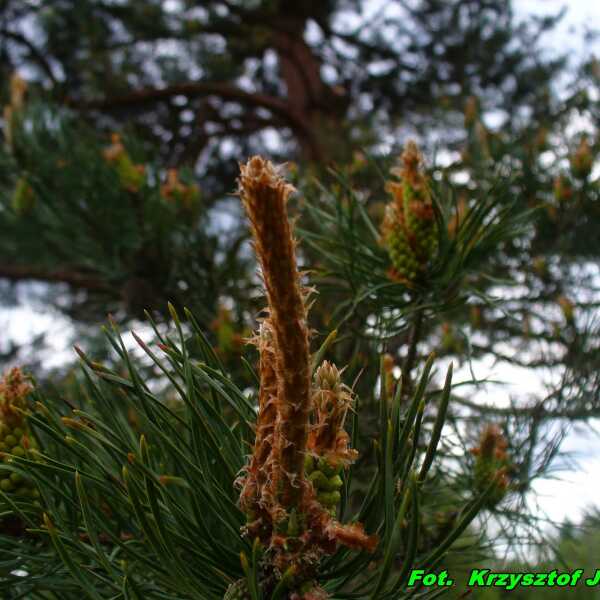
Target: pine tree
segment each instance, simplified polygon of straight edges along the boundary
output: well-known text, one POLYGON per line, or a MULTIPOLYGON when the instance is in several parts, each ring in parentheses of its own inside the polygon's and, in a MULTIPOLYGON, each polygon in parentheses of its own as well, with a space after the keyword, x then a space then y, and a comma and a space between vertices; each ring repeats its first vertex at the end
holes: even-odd
POLYGON ((25 362, 37 376, 36 391, 2 403, 9 414, 28 414, 18 446, 32 455, 7 457, 2 511, 7 555, 1 585, 35 597, 36 576, 63 599, 89 587, 102 597, 221 597, 228 585, 232 595, 329 593, 342 597, 353 586, 397 597, 409 565, 432 557, 434 563, 449 548, 486 547, 485 524, 491 519, 502 543, 540 543, 539 525, 527 508, 532 481, 547 474, 568 428, 598 415, 597 271, 598 183, 596 169, 599 68, 596 60, 549 59, 539 52, 538 38, 558 21, 552 17, 517 25, 510 2, 389 2, 385 11, 351 31, 343 19, 358 18, 365 2, 284 3, 280 2, 107 2, 62 0, 40 4, 8 0, 0 5, 0 62, 4 144, 0 152, 0 275, 3 304, 16 305, 31 289, 20 282, 46 282, 32 291, 74 322, 85 368, 79 380, 68 365, 52 379, 37 362, 41 340, 32 340, 29 357, 8 340, 0 339, 0 358, 11 365, 25 362), (505 407, 485 400, 477 359, 515 367, 532 379, 550 373, 545 389, 533 395, 519 389, 505 407), (296 222, 297 249, 281 213, 267 231, 249 192, 257 169, 277 183, 296 222), (470 368, 472 379, 444 393, 440 373, 451 361, 470 368), (334 555, 320 537, 301 540, 309 513, 337 543, 334 555), (117 328, 144 329, 143 356, 121 344, 117 328), (288 166, 297 197, 265 159, 246 160, 258 151, 288 166), (299 577, 270 570, 299 546, 299 577), (266 312, 254 259, 247 242, 252 236, 267 291, 266 312), (355 536, 369 547, 358 555, 337 546, 355 536), (40 500, 17 494, 16 479, 40 493, 40 500), (110 312, 109 344, 94 333, 110 312), (273 475, 286 492, 284 500, 267 489, 273 475), (230 196, 241 162, 240 203, 230 196), (296 376, 294 390, 280 391, 286 373, 296 376), (400 539, 391 523, 405 509, 400 539), (570 81, 566 93, 553 93, 562 76, 570 81), (570 136, 575 116, 590 122, 570 136), (470 528, 474 498, 483 510, 470 528), (424 480, 410 472, 428 463, 424 480), (13 574, 20 566, 30 575, 26 582, 13 574), (279 268, 286 285, 268 279, 279 268), (305 553, 315 555, 313 580, 305 553), (372 556, 368 552, 373 534, 380 540, 372 556), (254 349, 243 346, 254 329, 254 349), (309 281, 320 293, 309 299, 309 281), (300 333, 289 324, 306 320, 300 333))
MULTIPOLYGON (((547 91, 564 66, 564 60, 530 60, 540 36, 555 25, 557 17, 517 26, 510 2, 422 1, 413 7, 390 2, 391 15, 381 14, 352 31, 343 25, 345 18, 360 18, 361 2, 304 3, 292 10, 280 1, 249 2, 211 0, 202 6, 182 0, 171 6, 148 0, 109 5, 97 0, 63 0, 39 7, 11 0, 2 4, 2 91, 7 109, 4 130, 10 156, 2 156, 0 175, 5 203, 13 208, 2 216, 1 228, 13 233, 2 241, 1 279, 15 282, 37 280, 68 285, 66 298, 51 285, 45 300, 81 322, 101 321, 108 310, 119 319, 140 315, 142 309, 164 310, 165 303, 184 295, 187 307, 206 313, 206 323, 217 316, 222 297, 232 298, 241 307, 233 312, 238 326, 243 327, 244 301, 252 291, 235 285, 249 280, 239 248, 245 242, 240 228, 214 236, 209 224, 215 220, 215 206, 231 188, 239 161, 260 150, 277 161, 297 159, 317 172, 332 162, 342 165, 355 161, 357 151, 373 151, 384 138, 402 140, 397 127, 410 127, 426 141, 435 135, 448 151, 461 151, 464 139, 456 129, 465 104, 480 105, 473 95, 494 99, 485 109, 504 110, 510 115, 533 110, 531 120, 511 120, 503 125, 506 140, 501 153, 519 160, 529 139, 549 140, 568 110, 589 110, 591 105, 578 94, 590 82, 582 78, 568 103, 556 103, 547 91), (144 209, 137 205, 135 222, 108 207, 148 204, 140 200, 168 185, 173 170, 202 170, 201 200, 192 211, 180 205, 177 225, 157 202, 144 209), (38 123, 12 145, 9 123, 28 104, 26 96, 44 106, 23 117, 38 123), (114 176, 100 170, 97 155, 101 147, 110 155, 112 135, 120 135, 129 155, 111 163, 114 176), (178 242, 189 227, 204 232, 192 261, 178 242), (7 85, 14 72, 27 73, 28 86, 17 80, 13 100, 7 85), (265 147, 264 133, 275 129, 280 139, 277 149, 265 147), (71 253, 63 252, 75 230, 93 244, 78 240, 71 253), (175 237, 163 234, 162 223, 182 228, 175 237), (112 227, 93 234, 92 230, 112 218, 112 227), (142 179, 141 166, 147 170, 144 188, 135 192, 142 179), (254 91, 245 90, 243 79, 252 79, 254 91), (61 202, 55 198, 57 179, 61 182, 61 202), (22 216, 17 226, 12 218, 13 212, 22 216), (323 75, 333 65, 336 75, 323 75)), ((486 134, 479 118, 469 118, 473 129, 486 134)), ((536 178, 528 177, 524 196, 530 197, 536 178)), ((446 172, 466 166, 460 160, 446 172)))
MULTIPOLYGON (((268 304, 254 342, 259 349, 258 410, 231 379, 187 308, 188 329, 170 304, 177 340, 154 329, 160 341, 155 350, 134 333, 135 340, 173 387, 182 405, 178 407, 153 393, 141 376, 113 320, 106 334, 127 372, 114 371, 77 349, 82 361, 82 387, 77 404, 51 401, 39 387, 34 393, 18 368, 8 373, 1 383, 3 456, 0 508, 3 549, 12 557, 0 582, 9 597, 74 597, 83 593, 94 599, 103 597, 266 599, 314 600, 357 594, 365 598, 409 597, 415 591, 406 587, 411 565, 436 566, 483 509, 501 502, 497 489, 508 492, 504 467, 491 465, 477 490, 466 486, 453 502, 457 515, 432 543, 419 545, 422 492, 433 487, 439 492, 449 484, 430 474, 439 445, 452 389, 452 364, 448 370, 431 428, 425 428, 424 416, 432 397, 428 390, 434 357, 429 357, 406 406, 402 385, 380 386, 380 438, 376 471, 357 511, 349 506, 357 461, 361 420, 353 389, 343 382, 343 371, 324 358, 335 338, 330 335, 315 353, 310 353, 308 290, 297 267, 296 244, 287 212, 288 197, 295 191, 272 164, 256 155, 240 168, 239 193, 250 222, 268 304), (194 335, 204 352, 202 362, 189 357, 186 341, 194 335), (28 485, 26 495, 12 485, 15 474, 28 485), (353 414, 350 433, 346 428, 350 410, 353 414), (253 449, 245 459, 249 442, 253 449)), ((382 356, 381 375, 385 375, 385 360, 382 356)))

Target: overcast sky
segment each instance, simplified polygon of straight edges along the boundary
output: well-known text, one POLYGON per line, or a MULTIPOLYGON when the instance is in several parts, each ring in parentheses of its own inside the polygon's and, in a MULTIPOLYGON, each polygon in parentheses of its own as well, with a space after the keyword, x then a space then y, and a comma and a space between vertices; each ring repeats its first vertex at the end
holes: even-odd
MULTIPOLYGON (((577 519, 586 507, 599 506, 597 477, 600 472, 600 436, 591 432, 589 428, 578 428, 573 430, 563 445, 563 451, 573 452, 573 457, 578 459, 579 471, 571 470, 557 474, 561 481, 548 479, 537 483, 535 488, 541 494, 540 503, 549 516, 558 521, 567 517, 572 520, 577 519)), ((556 13, 566 6, 568 10, 557 30, 547 37, 545 44, 549 51, 563 52, 567 48, 571 48, 576 56, 589 55, 592 51, 600 59, 600 39, 595 40, 591 45, 587 44, 584 37, 586 29, 600 29, 600 0, 513 0, 517 13, 542 15, 556 13)), ((599 423, 595 429, 600 431, 599 423)))

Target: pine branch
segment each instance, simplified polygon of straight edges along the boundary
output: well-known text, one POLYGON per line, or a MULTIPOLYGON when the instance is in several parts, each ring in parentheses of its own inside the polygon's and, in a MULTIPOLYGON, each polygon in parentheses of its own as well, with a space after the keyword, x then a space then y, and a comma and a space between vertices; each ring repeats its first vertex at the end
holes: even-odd
POLYGON ((14 282, 32 280, 42 281, 50 283, 65 283, 71 286, 92 291, 109 291, 113 288, 106 282, 94 277, 88 273, 75 270, 61 269, 50 271, 34 266, 22 265, 0 264, 0 279, 6 279, 14 282))
POLYGON ((90 100, 67 98, 66 104, 76 109, 110 111, 126 108, 137 108, 169 100, 175 96, 181 95, 189 97, 217 96, 225 101, 236 101, 248 106, 264 108, 282 117, 295 130, 305 135, 309 135, 307 124, 299 115, 292 111, 286 101, 268 94, 247 92, 231 84, 219 82, 202 82, 198 81, 173 85, 161 88, 148 88, 136 90, 124 95, 90 100))
POLYGON ((406 389, 405 394, 409 395, 412 393, 413 385, 412 372, 417 354, 417 346, 420 340, 422 332, 424 317, 424 310, 420 309, 416 314, 414 320, 410 335, 408 352, 402 369, 403 377, 406 377, 406 389))
MULTIPOLYGON (((583 408, 567 409, 547 409, 543 407, 543 401, 532 407, 501 407, 494 405, 474 402, 460 397, 453 397, 452 401, 475 411, 481 415, 492 415, 508 417, 532 417, 545 420, 553 420, 560 419, 568 421, 587 421, 592 418, 598 418, 600 415, 600 406, 594 409, 583 408)), ((475 419, 480 420, 479 415, 475 419)))
POLYGON ((4 36, 27 48, 31 57, 42 69, 48 76, 54 85, 59 84, 54 74, 51 66, 44 54, 28 39, 20 33, 3 28, 0 31, 0 36, 4 36))

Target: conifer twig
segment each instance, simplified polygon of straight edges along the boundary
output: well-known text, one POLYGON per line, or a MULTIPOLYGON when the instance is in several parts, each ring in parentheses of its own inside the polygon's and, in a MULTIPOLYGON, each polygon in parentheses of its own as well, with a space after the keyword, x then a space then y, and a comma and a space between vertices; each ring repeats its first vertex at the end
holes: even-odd
POLYGON ((294 188, 284 180, 270 162, 256 156, 242 166, 239 181, 239 192, 252 226, 256 254, 260 264, 268 301, 270 322, 273 330, 277 379, 277 421, 275 430, 272 472, 272 485, 282 506, 286 509, 297 506, 302 496, 303 465, 308 433, 308 421, 310 409, 310 362, 305 300, 296 263, 294 242, 286 208, 287 200, 294 188))

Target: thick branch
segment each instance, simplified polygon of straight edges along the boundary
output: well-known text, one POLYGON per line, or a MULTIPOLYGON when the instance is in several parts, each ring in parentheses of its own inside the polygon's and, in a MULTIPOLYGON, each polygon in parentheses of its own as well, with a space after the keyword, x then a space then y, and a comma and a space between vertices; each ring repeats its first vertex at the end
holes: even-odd
POLYGON ((64 269, 49 271, 37 267, 26 265, 8 265, 4 264, 0 266, 0 279, 7 279, 11 281, 37 280, 52 283, 65 283, 72 286, 91 291, 107 291, 111 289, 108 284, 88 274, 74 270, 64 269))
POLYGON ((267 94, 247 92, 231 84, 218 82, 189 82, 161 88, 147 88, 135 91, 124 95, 92 100, 79 100, 71 98, 66 99, 66 104, 76 109, 110 111, 129 108, 138 108, 160 102, 167 101, 172 97, 180 95, 188 97, 217 96, 222 100, 238 102, 247 106, 265 108, 282 119, 295 133, 300 143, 311 157, 320 157, 319 148, 310 124, 303 115, 293 110, 287 101, 267 94))
MULTIPOLYGON (((600 407, 593 406, 588 408, 583 407, 559 409, 546 409, 540 404, 528 407, 502 407, 484 403, 480 404, 457 396, 453 396, 452 402, 469 408, 486 415, 536 417, 540 419, 565 419, 569 421, 583 421, 600 417, 600 407)), ((480 419, 480 416, 476 416, 475 419, 480 419)))
POLYGON ((191 97, 215 95, 220 97, 224 100, 235 101, 251 106, 265 108, 285 118, 292 127, 304 129, 305 125, 290 109, 287 103, 283 100, 267 94, 247 92, 237 87, 227 83, 215 82, 189 82, 187 83, 177 84, 162 88, 147 88, 135 91, 124 95, 86 101, 84 100, 68 99, 66 103, 76 108, 109 111, 124 108, 141 106, 167 100, 178 95, 191 97))
POLYGON ((0 29, 0 35, 3 35, 28 49, 31 57, 39 64, 50 79, 54 85, 57 83, 55 76, 49 63, 44 55, 33 43, 20 33, 4 29, 0 29))

